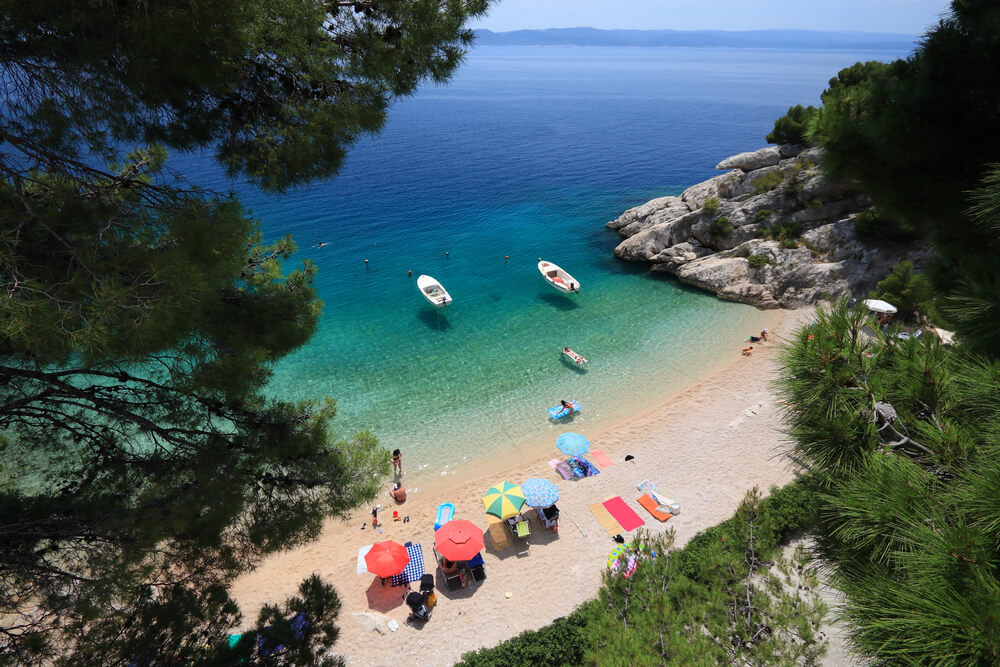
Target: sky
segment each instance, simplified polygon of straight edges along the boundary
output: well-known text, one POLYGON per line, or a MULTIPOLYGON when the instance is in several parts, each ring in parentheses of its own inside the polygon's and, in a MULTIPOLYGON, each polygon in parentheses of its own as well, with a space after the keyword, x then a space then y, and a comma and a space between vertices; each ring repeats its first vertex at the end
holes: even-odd
POLYGON ((607 29, 739 30, 778 29, 844 30, 921 35, 949 8, 948 0, 496 0, 488 16, 472 26, 500 32, 513 30, 576 27, 607 29))

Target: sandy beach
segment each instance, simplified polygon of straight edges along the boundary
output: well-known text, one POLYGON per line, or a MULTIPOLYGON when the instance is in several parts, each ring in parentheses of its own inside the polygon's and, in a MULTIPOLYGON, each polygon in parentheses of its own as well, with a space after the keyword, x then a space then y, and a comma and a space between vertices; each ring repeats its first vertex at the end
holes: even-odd
POLYGON ((562 480, 546 461, 560 455, 553 445, 550 457, 480 477, 461 479, 456 485, 414 495, 399 507, 386 495, 372 502, 381 504, 382 535, 371 529, 370 504, 347 521, 329 521, 318 541, 271 557, 235 583, 232 592, 249 626, 261 605, 293 595, 303 578, 315 572, 336 587, 343 603, 339 624, 342 633, 334 649, 352 665, 452 665, 466 652, 545 625, 596 595, 609 553, 617 546, 587 508, 611 496, 621 496, 646 523, 639 529, 656 532, 674 528, 678 547, 697 533, 729 517, 749 488, 782 485, 793 479, 792 463, 783 454, 780 414, 773 391, 780 342, 812 314, 812 308, 793 311, 774 311, 771 342, 754 345, 753 356, 741 356, 739 348, 718 351, 733 358, 723 369, 677 395, 666 396, 657 408, 588 438, 614 462, 593 477, 562 480), (485 530, 487 524, 481 497, 489 486, 505 479, 517 484, 530 477, 549 478, 559 486, 560 527, 557 534, 542 528, 531 511, 533 535, 498 552, 486 535, 485 580, 448 592, 433 557, 435 511, 440 502, 453 502, 457 518, 470 519, 485 530), (356 575, 358 548, 384 539, 422 544, 426 571, 436 574, 438 603, 426 625, 407 625, 408 608, 403 604, 404 587, 383 586, 373 574, 356 575), (637 503, 636 484, 645 478, 654 481, 658 489, 680 504, 681 512, 662 525, 637 503), (357 615, 384 615, 399 622, 399 630, 383 634, 364 628, 357 615), (391 521, 392 509, 409 518, 409 523, 391 521))

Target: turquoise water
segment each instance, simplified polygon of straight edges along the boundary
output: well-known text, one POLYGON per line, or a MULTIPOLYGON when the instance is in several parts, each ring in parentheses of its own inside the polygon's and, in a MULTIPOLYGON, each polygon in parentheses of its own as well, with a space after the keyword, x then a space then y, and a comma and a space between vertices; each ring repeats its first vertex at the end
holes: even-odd
MULTIPOLYGON (((828 78, 858 60, 889 59, 905 54, 708 49, 485 47, 475 50, 450 86, 428 88, 394 106, 384 133, 356 146, 338 179, 274 198, 240 185, 233 186, 260 219, 269 238, 291 231, 300 245, 300 257, 314 259, 320 270, 317 283, 325 308, 318 333, 306 347, 277 365, 272 389, 288 397, 335 397, 340 405, 336 425, 342 435, 369 427, 387 448, 402 448, 407 470, 428 478, 478 459, 537 455, 567 428, 591 435, 662 402, 671 393, 739 352, 740 342, 772 320, 769 314, 722 301, 612 257, 620 236, 603 225, 626 209, 716 175, 714 165, 725 156, 763 146, 763 137, 789 105, 815 103, 828 78), (580 295, 565 296, 545 284, 535 266, 539 257, 558 263, 583 284, 580 295), (434 309, 419 294, 414 279, 424 272, 443 282, 455 301, 446 312, 434 309), (584 406, 569 426, 550 423, 544 409, 571 397, 584 406), (567 344, 591 360, 584 371, 563 360, 559 351, 567 344)), ((201 172, 201 184, 229 187, 202 158, 190 157, 180 167, 201 172)))

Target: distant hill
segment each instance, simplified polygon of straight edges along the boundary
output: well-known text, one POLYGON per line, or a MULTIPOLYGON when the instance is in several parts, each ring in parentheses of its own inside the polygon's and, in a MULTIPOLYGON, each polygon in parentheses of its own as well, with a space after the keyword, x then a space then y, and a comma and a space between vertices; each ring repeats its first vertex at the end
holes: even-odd
POLYGON ((554 45, 597 46, 690 47, 768 48, 799 49, 843 49, 900 50, 914 47, 918 37, 904 34, 797 30, 762 30, 740 31, 703 30, 689 31, 667 30, 604 30, 583 27, 537 30, 522 30, 506 32, 495 32, 488 30, 476 30, 476 45, 510 45, 531 46, 554 45))

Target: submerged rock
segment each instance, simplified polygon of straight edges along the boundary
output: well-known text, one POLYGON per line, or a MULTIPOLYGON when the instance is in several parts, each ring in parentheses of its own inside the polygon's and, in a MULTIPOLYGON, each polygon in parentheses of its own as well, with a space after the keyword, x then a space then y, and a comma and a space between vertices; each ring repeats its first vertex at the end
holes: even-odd
POLYGON ((822 149, 783 144, 741 154, 723 160, 716 168, 733 170, 688 188, 679 196, 661 197, 629 210, 606 225, 626 237, 614 251, 623 260, 650 262, 653 270, 674 274, 683 282, 712 292, 720 297, 766 308, 797 307, 842 295, 867 293, 898 262, 909 258, 919 268, 927 265, 933 253, 924 243, 907 247, 868 245, 856 236, 853 217, 871 208, 869 200, 850 183, 829 183, 820 171, 822 149))

